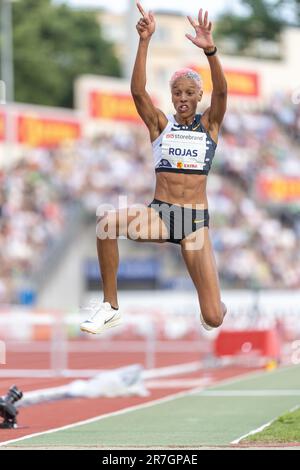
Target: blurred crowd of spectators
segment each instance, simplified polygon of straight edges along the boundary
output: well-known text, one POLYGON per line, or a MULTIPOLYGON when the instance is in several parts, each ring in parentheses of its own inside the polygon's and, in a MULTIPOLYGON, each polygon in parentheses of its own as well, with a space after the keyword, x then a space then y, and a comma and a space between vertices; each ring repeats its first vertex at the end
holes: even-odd
POLYGON ((273 114, 281 125, 285 127, 289 134, 298 141, 300 140, 300 85, 289 93, 281 91, 281 92, 278 91, 273 97, 270 108, 273 114))
MULTIPOLYGON (((116 204, 118 195, 127 195, 129 204, 135 202, 148 203, 152 200, 155 180, 151 150, 145 129, 131 131, 119 131, 113 135, 103 134, 92 140, 66 144, 55 150, 32 150, 25 152, 24 158, 8 170, 0 170, 0 302, 8 302, 15 298, 16 285, 23 282, 37 266, 42 265, 45 254, 68 228, 67 220, 69 207, 77 201, 86 210, 93 214, 100 203, 116 204)), ((269 206, 256 199, 255 182, 259 173, 274 174, 300 175, 300 156, 296 145, 271 114, 261 113, 242 113, 228 112, 224 124, 208 185, 209 203, 211 216, 211 235, 214 244, 221 281, 227 287, 240 287, 291 288, 300 287, 300 219, 290 213, 288 207, 269 206)))
MULTIPOLYGON (((0 171, 0 297, 0 301, 7 301, 15 298, 18 283, 24 284, 24 280, 28 281, 34 269, 41 265, 47 252, 55 241, 61 234, 64 229, 65 206, 62 194, 57 191, 56 176, 51 174, 47 165, 47 154, 45 158, 35 162, 33 158, 23 160, 7 171, 0 171)), ((52 159, 48 155, 49 163, 52 159)))
POLYGON ((29 284, 30 275, 42 267, 43 262, 55 243, 68 229, 68 215, 74 203, 78 201, 84 209, 93 214, 101 203, 117 204, 118 195, 128 195, 128 203, 145 201, 149 200, 153 191, 154 175, 145 133, 122 132, 112 136, 102 135, 95 139, 65 144, 61 148, 53 150, 37 149, 25 152, 24 158, 7 170, 0 169, 0 302, 17 301, 18 287, 22 292, 24 284, 29 284))
POLYGON ((210 194, 210 207, 212 214, 212 235, 217 256, 219 269, 222 280, 228 286, 240 287, 291 288, 300 287, 300 201, 292 207, 292 203, 279 205, 270 201, 262 202, 257 196, 255 189, 257 176, 274 176, 279 175, 300 177, 300 152, 294 143, 269 114, 227 113, 216 161, 215 169, 209 182, 210 194))

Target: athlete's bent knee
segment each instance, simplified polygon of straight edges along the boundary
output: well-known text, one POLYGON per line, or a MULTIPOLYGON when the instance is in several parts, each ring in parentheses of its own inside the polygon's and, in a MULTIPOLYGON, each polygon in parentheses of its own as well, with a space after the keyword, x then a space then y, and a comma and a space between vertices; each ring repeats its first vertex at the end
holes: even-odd
POLYGON ((206 313, 202 312, 203 318, 204 316, 205 323, 213 328, 217 328, 221 326, 223 322, 227 309, 224 303, 222 301, 220 307, 220 308, 212 312, 211 311, 206 313))
POLYGON ((222 317, 219 315, 211 315, 204 321, 210 326, 214 328, 217 328, 221 326, 223 322, 223 317, 222 317))

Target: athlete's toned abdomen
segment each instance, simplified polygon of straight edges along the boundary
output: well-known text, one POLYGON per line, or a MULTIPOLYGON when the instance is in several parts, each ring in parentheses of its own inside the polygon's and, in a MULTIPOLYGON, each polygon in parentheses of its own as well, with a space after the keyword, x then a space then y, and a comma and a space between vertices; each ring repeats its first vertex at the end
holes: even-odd
POLYGON ((160 173, 156 173, 156 179, 155 198, 160 200, 179 205, 190 204, 203 204, 206 209, 208 206, 206 191, 207 175, 186 174, 180 173, 162 172, 160 173))

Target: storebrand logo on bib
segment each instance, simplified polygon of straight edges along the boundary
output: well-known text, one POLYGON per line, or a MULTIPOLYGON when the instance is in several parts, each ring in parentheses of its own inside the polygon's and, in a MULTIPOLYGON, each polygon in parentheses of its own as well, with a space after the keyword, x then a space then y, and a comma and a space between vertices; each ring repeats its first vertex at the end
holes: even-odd
POLYGON ((187 133, 179 133, 174 135, 174 138, 178 140, 186 140, 198 142, 202 142, 205 136, 201 134, 193 134, 189 133, 185 132, 187 133))

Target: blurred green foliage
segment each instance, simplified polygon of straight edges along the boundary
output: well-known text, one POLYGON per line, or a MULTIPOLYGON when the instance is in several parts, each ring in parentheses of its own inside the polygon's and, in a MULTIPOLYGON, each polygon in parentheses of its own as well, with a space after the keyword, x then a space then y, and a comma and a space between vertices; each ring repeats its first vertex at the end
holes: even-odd
POLYGON ((217 38, 224 39, 229 39, 235 43, 236 52, 244 52, 255 41, 278 41, 283 27, 290 25, 300 27, 300 0, 240 0, 241 14, 234 14, 230 11, 230 7, 218 17, 215 34, 217 38))
POLYGON ((87 73, 115 76, 121 76, 121 67, 114 53, 112 44, 106 41, 101 34, 101 29, 94 12, 90 11, 75 10, 64 4, 55 4, 50 0, 19 0, 13 4, 14 53, 15 87, 16 101, 54 106, 73 107, 73 89, 74 79, 79 75, 87 73))

